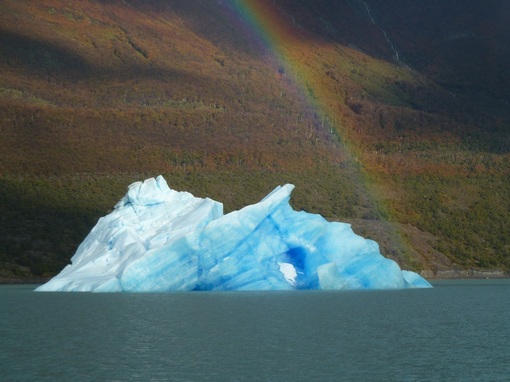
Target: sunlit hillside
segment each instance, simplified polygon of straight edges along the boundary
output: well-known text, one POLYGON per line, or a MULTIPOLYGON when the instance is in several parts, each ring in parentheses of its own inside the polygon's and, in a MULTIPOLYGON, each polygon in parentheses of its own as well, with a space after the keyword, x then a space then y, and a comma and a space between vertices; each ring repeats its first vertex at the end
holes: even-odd
POLYGON ((509 219, 510 211, 510 73, 507 23, 499 14, 508 9, 503 0, 481 8, 482 1, 387 1, 273 1, 143 0, 70 2, 57 0, 23 1, 5 0, 0 7, 0 279, 9 280, 52 276, 68 263, 78 245, 100 216, 110 211, 131 182, 162 174, 173 188, 222 201, 228 211, 256 202, 277 185, 291 182, 297 186, 291 202, 295 208, 321 214, 331 220, 350 221, 357 232, 380 242, 383 253, 407 268, 422 271, 510 269, 509 219))

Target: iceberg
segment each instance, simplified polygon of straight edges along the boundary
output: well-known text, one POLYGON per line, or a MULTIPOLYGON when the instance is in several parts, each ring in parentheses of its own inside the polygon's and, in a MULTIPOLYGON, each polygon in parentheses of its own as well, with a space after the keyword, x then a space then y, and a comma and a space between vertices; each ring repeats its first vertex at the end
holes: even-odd
POLYGON ((294 290, 393 289, 431 287, 429 283, 416 273, 401 270, 397 263, 382 256, 377 243, 355 234, 348 223, 330 222, 320 215, 294 210, 289 203, 293 185, 278 186, 260 202, 224 215, 222 204, 209 198, 198 198, 187 192, 171 190, 163 176, 130 184, 126 194, 117 204, 111 213, 101 218, 78 248, 69 265, 47 283, 38 287, 37 291, 145 292, 236 290, 294 290))

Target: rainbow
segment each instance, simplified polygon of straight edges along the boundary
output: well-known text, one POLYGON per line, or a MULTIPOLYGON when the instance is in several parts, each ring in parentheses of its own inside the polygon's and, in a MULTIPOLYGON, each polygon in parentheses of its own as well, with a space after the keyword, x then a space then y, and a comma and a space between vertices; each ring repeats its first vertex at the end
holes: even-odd
MULTIPOLYGON (((342 117, 339 113, 338 102, 338 93, 332 92, 328 85, 324 85, 324 72, 318 66, 315 54, 319 47, 321 54, 328 51, 336 55, 334 46, 321 43, 316 36, 312 37, 297 23, 293 16, 287 13, 273 0, 229 0, 224 3, 232 14, 234 20, 241 21, 241 26, 249 37, 261 46, 268 56, 276 60, 280 70, 285 73, 286 78, 297 94, 322 122, 323 126, 339 138, 342 156, 350 163, 358 163, 355 146, 342 136, 341 121, 342 117)), ((366 179, 365 174, 358 179, 366 179)))
POLYGON ((285 14, 273 0, 230 0, 230 9, 240 17, 247 32, 272 56, 277 59, 281 68, 285 70, 285 75, 291 79, 300 92, 315 109, 320 108, 319 104, 313 96, 316 92, 312 89, 313 77, 314 72, 301 64, 303 57, 308 51, 306 37, 291 15, 285 14))
MULTIPOLYGON (((323 121, 327 121, 327 127, 338 136, 342 153, 347 162, 351 164, 354 175, 353 181, 370 200, 371 204, 384 215, 388 216, 389 214, 375 188, 370 175, 363 168, 356 146, 342 135, 342 116, 338 111, 338 93, 323 85, 324 78, 320 68, 314 66, 313 47, 321 42, 316 40, 310 41, 310 37, 301 29, 292 16, 280 9, 274 0, 227 0, 229 9, 241 20, 246 32, 254 38, 272 56, 276 59, 281 67, 285 69, 285 74, 291 81, 306 102, 323 121)), ((391 238, 393 244, 407 254, 412 252, 411 247, 388 221, 380 221, 391 238)), ((335 51, 335 46, 320 45, 321 54, 335 51)))

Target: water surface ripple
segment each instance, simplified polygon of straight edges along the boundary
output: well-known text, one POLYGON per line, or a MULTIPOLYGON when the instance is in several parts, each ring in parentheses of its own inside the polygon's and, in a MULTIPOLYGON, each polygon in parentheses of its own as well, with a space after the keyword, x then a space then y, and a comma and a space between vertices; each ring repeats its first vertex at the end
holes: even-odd
POLYGON ((397 291, 351 291, 347 292, 297 291, 273 292, 194 292, 159 294, 33 293, 34 286, 0 286, 0 381, 330 381, 510 381, 510 304, 510 280, 436 281, 435 288, 397 291))

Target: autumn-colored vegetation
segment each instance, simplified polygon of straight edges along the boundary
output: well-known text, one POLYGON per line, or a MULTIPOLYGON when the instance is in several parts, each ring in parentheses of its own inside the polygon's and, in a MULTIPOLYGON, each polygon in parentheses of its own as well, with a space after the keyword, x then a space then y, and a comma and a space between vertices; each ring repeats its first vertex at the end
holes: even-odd
MULTIPOLYGON (((477 35, 492 35, 491 43, 476 42, 484 54, 450 78, 449 50, 443 47, 435 29, 409 31, 417 46, 403 37, 409 15, 397 0, 374 7, 374 13, 403 50, 406 64, 395 61, 379 26, 372 24, 358 1, 267 1, 267 6, 293 35, 277 57, 259 41, 253 31, 247 30, 235 2, 187 1, 83 1, 75 4, 59 0, 24 2, 5 0, 0 6, 0 279, 48 276, 59 271, 69 260, 78 245, 99 217, 111 210, 131 182, 163 174, 172 187, 224 202, 227 212, 257 201, 277 185, 290 182, 297 186, 292 201, 293 207, 321 214, 333 220, 351 221, 357 231, 380 242, 384 254, 415 270, 453 268, 510 268, 509 222, 510 208, 510 114, 507 106, 510 73, 496 47, 505 29, 492 24, 489 32, 478 25, 477 35), (498 74, 482 72, 486 60, 489 69, 502 68, 498 74), (426 45, 428 32, 436 49, 426 45), (391 3, 404 9, 392 13, 391 3)), ((456 28, 470 21, 457 13, 456 28)), ((466 52, 456 45, 457 61, 466 52)))

